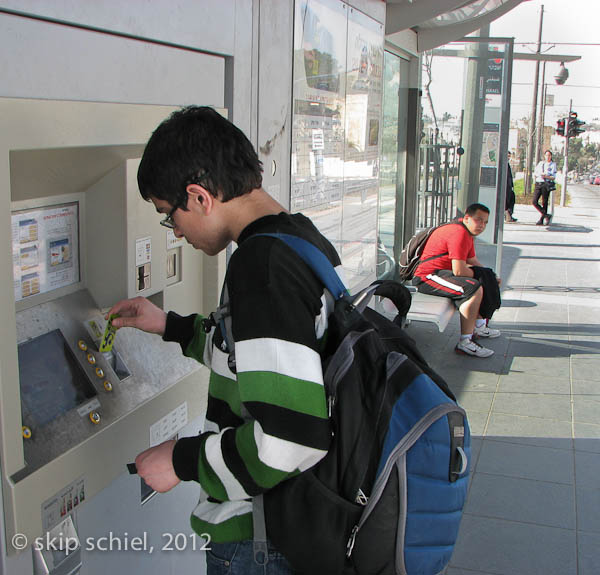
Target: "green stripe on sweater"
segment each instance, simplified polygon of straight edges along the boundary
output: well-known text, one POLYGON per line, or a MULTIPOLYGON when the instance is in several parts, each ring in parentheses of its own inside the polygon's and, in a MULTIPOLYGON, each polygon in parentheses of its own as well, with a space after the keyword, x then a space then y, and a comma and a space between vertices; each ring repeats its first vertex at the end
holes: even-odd
POLYGON ((259 402, 279 406, 305 414, 321 418, 327 418, 327 410, 324 387, 319 384, 271 372, 254 372, 238 373, 240 397, 242 402, 259 402))

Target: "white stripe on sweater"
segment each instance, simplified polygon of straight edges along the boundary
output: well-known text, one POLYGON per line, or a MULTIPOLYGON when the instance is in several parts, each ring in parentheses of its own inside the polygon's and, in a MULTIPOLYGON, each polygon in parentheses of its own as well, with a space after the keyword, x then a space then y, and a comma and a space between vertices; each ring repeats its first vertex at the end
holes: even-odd
MULTIPOLYGON (((228 364, 229 354, 224 352, 215 346, 213 346, 212 361, 212 371, 218 375, 222 376, 235 381, 236 377, 230 369, 228 364)), ((236 346, 236 353, 237 351, 237 344, 236 346)))
POLYGON ((193 515, 206 522, 212 524, 217 525, 222 523, 233 517, 247 514, 252 512, 252 501, 229 501, 221 503, 215 503, 207 501, 203 501, 193 510, 193 515))
POLYGON ((320 450, 305 446, 266 434, 258 422, 254 422, 254 437, 258 450, 258 457, 262 463, 272 468, 287 472, 291 472, 297 469, 303 471, 313 466, 326 455, 327 451, 320 450))
POLYGON ((317 352, 304 345, 273 338, 259 338, 236 343, 236 365, 238 373, 258 371, 272 372, 323 385, 323 376, 320 356, 317 352))
POLYGON ((232 428, 226 428, 217 435, 209 435, 205 443, 205 452, 208 463, 220 480, 224 487, 227 493, 228 499, 233 500, 238 500, 250 497, 236 478, 231 472, 223 459, 221 442, 224 432, 232 428))

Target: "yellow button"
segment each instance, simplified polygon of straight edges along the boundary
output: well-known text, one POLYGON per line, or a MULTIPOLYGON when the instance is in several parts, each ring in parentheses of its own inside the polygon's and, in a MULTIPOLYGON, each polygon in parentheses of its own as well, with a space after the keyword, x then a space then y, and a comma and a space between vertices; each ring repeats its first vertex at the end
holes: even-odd
POLYGON ((95 372, 96 374, 99 378, 103 378, 105 374, 104 373, 103 369, 100 367, 96 367, 95 372))
POLYGON ((99 413, 95 411, 93 411, 89 413, 89 417, 92 423, 97 425, 98 423, 99 425, 100 421, 101 418, 99 413))
POLYGON ((113 387, 110 381, 106 380, 103 384, 105 389, 107 392, 111 392, 113 389, 113 387))
POLYGON ((26 426, 23 426, 22 429, 22 434, 23 438, 28 439, 29 439, 32 437, 32 433, 30 428, 26 426))
POLYGON ((96 363, 96 359, 94 355, 92 353, 88 353, 87 355, 87 359, 90 364, 93 365, 96 363))
POLYGON ((78 346, 80 350, 85 351, 87 351, 88 348, 87 345, 84 340, 79 340, 78 342, 78 346))

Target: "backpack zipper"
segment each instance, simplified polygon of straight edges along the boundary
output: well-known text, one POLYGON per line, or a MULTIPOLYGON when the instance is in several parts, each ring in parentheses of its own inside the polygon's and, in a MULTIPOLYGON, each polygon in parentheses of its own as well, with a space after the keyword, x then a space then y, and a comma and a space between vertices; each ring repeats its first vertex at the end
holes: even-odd
POLYGON ((393 449, 388 458, 385 465, 376 481, 371 495, 358 523, 353 528, 347 543, 346 550, 346 557, 350 558, 355 544, 356 536, 370 515, 381 496, 396 460, 402 454, 407 452, 427 429, 431 424, 447 414, 455 411, 460 413, 466 417, 466 411, 456 404, 444 403, 438 405, 433 408, 422 417, 404 437, 400 443, 393 449))

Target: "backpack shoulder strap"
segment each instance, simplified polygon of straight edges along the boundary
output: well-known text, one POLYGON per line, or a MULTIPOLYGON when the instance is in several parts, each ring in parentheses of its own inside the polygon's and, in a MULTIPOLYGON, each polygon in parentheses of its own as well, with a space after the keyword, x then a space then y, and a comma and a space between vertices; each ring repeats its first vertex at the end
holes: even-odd
POLYGON ((302 238, 290 234, 280 233, 260 233, 251 237, 258 237, 262 236, 273 237, 279 239, 288 245, 313 271, 336 300, 348 294, 347 290, 331 263, 322 251, 313 244, 302 238))

